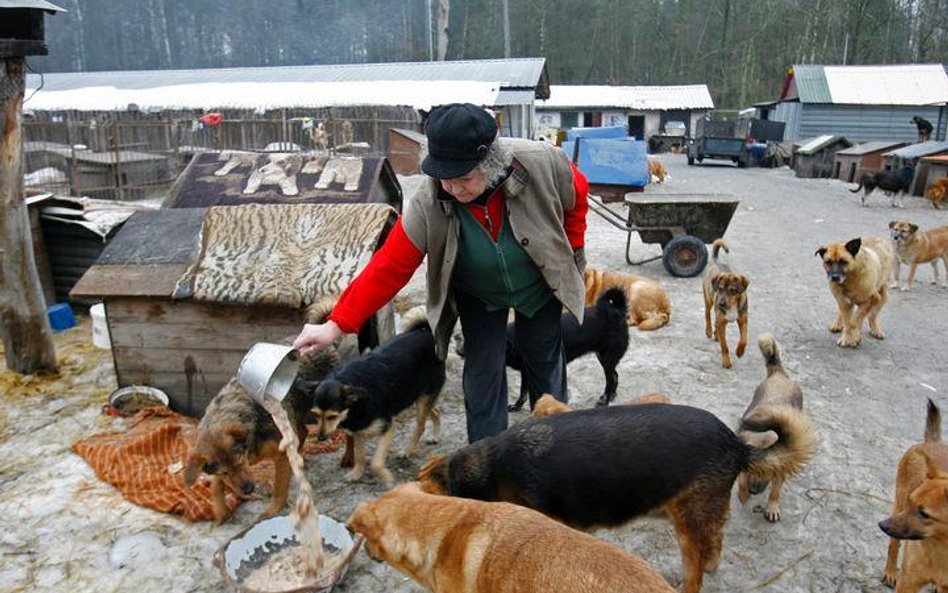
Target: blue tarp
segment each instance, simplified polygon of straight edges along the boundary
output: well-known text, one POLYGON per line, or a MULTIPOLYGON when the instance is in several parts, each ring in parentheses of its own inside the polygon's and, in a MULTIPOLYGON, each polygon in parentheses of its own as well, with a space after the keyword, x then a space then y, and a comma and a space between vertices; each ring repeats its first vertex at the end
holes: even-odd
MULTIPOLYGON (((606 138, 580 139, 579 152, 576 165, 586 176, 590 183, 644 187, 649 180, 646 146, 644 142, 627 137, 621 139, 606 138)), ((567 141, 562 144, 563 151, 572 159, 575 148, 575 141, 567 141)))
POLYGON ((629 136, 626 126, 605 126, 603 127, 587 127, 573 128, 567 131, 567 140, 574 140, 578 138, 624 138, 629 136))

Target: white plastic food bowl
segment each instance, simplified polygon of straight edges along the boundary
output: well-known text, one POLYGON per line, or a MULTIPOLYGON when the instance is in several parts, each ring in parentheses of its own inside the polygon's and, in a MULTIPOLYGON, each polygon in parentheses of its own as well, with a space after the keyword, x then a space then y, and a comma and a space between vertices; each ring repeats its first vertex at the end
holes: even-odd
POLYGON ((243 358, 238 368, 237 375, 238 382, 244 387, 255 401, 262 404, 265 396, 269 395, 280 401, 284 399, 291 387, 299 367, 299 356, 297 351, 290 346, 264 342, 260 342, 253 345, 243 358))
MULTIPOLYGON (((298 537, 289 516, 277 516, 258 522, 237 535, 215 553, 212 563, 219 569, 225 585, 233 584, 240 593, 261 593, 256 590, 241 586, 241 581, 250 571, 263 564, 269 557, 277 553, 298 537)), ((288 590, 282 593, 327 593, 342 580, 352 559, 364 540, 360 534, 354 538, 344 524, 330 517, 319 515, 319 528, 327 553, 340 560, 337 569, 301 587, 288 590)))
POLYGON ((121 416, 129 416, 133 415, 145 407, 158 406, 168 406, 169 402, 168 396, 164 391, 150 386, 138 385, 132 385, 118 388, 109 395, 109 405, 114 412, 121 416), (155 402, 147 406, 141 406, 136 409, 130 410, 125 408, 126 404, 137 398, 146 399, 155 402))

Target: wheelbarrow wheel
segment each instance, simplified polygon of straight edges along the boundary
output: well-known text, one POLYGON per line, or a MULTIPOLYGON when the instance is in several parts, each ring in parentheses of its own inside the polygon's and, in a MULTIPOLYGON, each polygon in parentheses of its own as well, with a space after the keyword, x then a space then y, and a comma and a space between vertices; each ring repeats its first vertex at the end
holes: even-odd
POLYGON ((691 235, 684 235, 675 237, 665 245, 662 258, 663 265, 670 274, 677 277, 695 277, 703 271, 708 261, 708 251, 703 241, 691 235))

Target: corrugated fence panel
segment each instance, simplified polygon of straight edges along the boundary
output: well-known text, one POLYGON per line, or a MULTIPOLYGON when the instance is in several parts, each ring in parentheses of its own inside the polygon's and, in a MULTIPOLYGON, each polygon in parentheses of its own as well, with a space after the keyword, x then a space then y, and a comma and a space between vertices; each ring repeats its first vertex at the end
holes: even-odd
POLYGON ((913 115, 918 115, 937 125, 939 107, 836 105, 808 104, 803 106, 799 131, 799 138, 809 138, 824 134, 838 134, 854 142, 877 140, 898 140, 914 143, 917 139, 917 131, 915 125, 910 121, 913 115))

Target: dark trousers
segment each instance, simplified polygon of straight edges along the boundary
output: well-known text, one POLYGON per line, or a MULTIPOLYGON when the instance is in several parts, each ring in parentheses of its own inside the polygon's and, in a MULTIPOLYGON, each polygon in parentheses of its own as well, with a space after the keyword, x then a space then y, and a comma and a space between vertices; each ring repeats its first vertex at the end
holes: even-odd
MULTIPOLYGON (((503 432, 508 426, 508 391, 506 373, 506 342, 507 310, 487 311, 483 303, 475 297, 460 292, 455 295, 464 341, 465 354, 462 377, 469 443, 503 432)), ((553 298, 530 318, 518 312, 515 317, 515 338, 520 348, 524 363, 523 376, 531 396, 531 405, 541 394, 550 393, 560 401, 567 402, 566 372, 560 321, 562 306, 558 299, 553 298)))

